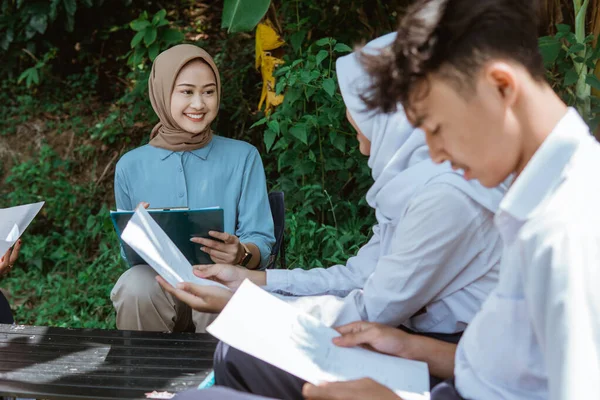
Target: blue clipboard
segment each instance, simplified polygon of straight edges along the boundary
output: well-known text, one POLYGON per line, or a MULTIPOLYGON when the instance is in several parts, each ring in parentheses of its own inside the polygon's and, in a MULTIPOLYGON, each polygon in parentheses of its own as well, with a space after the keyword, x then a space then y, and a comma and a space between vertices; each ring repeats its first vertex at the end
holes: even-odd
MULTIPOLYGON (((169 209, 147 210, 151 216, 165 232, 192 265, 214 263, 208 254, 201 250, 201 245, 191 242, 190 237, 203 237, 218 240, 207 235, 210 230, 224 232, 224 214, 222 208, 215 207, 202 209, 169 209)), ((121 240, 121 234, 135 211, 111 211, 110 216, 121 244, 125 258, 130 266, 147 263, 131 247, 121 240)))

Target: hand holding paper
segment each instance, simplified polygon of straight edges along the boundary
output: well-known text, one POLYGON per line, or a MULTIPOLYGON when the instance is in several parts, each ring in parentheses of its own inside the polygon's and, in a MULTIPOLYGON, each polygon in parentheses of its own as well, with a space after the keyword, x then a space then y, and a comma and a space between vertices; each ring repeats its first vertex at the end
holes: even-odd
POLYGON ((44 202, 40 202, 36 203, 17 206, 9 208, 0 209, 0 256, 4 255, 10 247, 12 247, 20 237, 38 213, 44 204, 44 202))
POLYGON ((197 311, 211 313, 217 313, 221 312, 233 295, 233 291, 221 287, 204 285, 199 285, 187 282, 179 283, 175 288, 161 277, 157 275, 156 279, 165 290, 197 311))
POLYGON ((224 290, 230 291, 226 287, 216 282, 196 277, 193 273, 193 269, 191 265, 171 240, 149 214, 143 206, 138 206, 134 214, 129 221, 121 236, 122 240, 124 241, 133 249, 167 282, 172 286, 176 287, 178 283, 189 282, 199 285, 216 286, 224 290))
POLYGON ((271 364, 316 385, 322 382, 349 381, 364 378, 370 378, 408 400, 428 398, 429 380, 428 369, 425 363, 382 354, 357 347, 349 348, 337 347, 332 341, 339 333, 312 316, 279 299, 246 280, 235 293, 217 319, 207 328, 208 332, 231 346, 271 364))
POLYGON ((0 259, 0 277, 1 277, 9 273, 12 269, 18 257, 21 245, 21 240, 17 240, 17 241, 11 250, 8 250, 0 259))

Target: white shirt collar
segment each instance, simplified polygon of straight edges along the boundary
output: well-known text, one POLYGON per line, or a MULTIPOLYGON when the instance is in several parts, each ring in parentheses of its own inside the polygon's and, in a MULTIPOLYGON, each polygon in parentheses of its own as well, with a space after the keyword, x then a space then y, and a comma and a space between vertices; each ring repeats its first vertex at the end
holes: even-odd
POLYGON ((530 218, 547 197, 551 195, 562 180, 564 176, 565 169, 581 140, 590 135, 588 127, 575 109, 569 108, 567 112, 535 153, 522 172, 509 189, 500 206, 499 214, 507 213, 519 220, 524 221, 530 218))

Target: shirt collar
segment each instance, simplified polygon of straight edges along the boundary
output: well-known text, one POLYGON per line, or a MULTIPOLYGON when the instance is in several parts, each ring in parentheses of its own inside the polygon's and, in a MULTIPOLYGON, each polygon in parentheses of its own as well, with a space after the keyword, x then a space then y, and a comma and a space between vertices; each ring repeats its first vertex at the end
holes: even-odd
MULTIPOLYGON (((203 160, 206 160, 213 146, 214 142, 214 136, 213 139, 205 146, 201 148, 194 150, 188 152, 203 160)), ((162 148, 153 147, 161 160, 164 160, 170 156, 175 153, 181 153, 183 152, 178 152, 162 148)))
POLYGON ((513 183, 500 205, 500 213, 505 212, 522 221, 527 220, 536 210, 541 203, 552 194, 557 186, 563 179, 565 170, 581 140, 589 136, 589 129, 575 109, 569 108, 567 112, 540 146, 517 179, 513 183))

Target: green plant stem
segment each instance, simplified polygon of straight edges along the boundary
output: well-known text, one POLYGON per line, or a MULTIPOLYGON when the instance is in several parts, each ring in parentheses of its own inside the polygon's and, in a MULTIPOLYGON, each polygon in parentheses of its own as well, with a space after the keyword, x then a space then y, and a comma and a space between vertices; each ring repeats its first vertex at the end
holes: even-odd
MULTIPOLYGON (((576 96, 580 104, 579 110, 585 120, 588 120, 590 113, 590 103, 591 87, 585 82, 588 74, 588 68, 585 62, 580 63, 574 62, 576 70, 578 74, 578 78, 576 86, 576 96)), ((585 30, 586 14, 589 1, 573 0, 575 13, 575 35, 578 43, 584 43, 585 37, 585 30)), ((586 54, 586 49, 582 50, 576 54, 584 59, 585 59, 586 54)))

